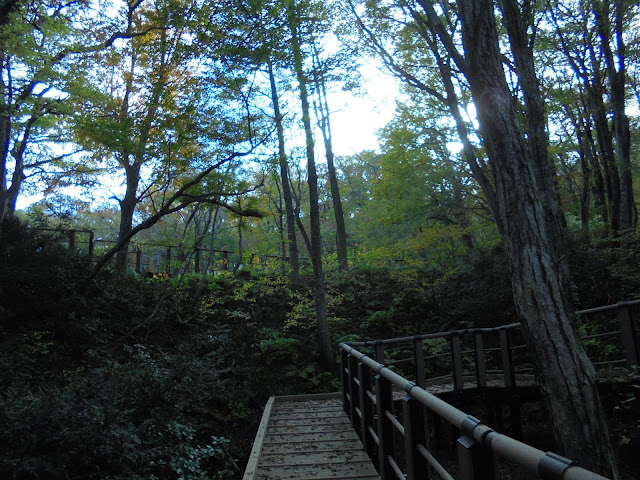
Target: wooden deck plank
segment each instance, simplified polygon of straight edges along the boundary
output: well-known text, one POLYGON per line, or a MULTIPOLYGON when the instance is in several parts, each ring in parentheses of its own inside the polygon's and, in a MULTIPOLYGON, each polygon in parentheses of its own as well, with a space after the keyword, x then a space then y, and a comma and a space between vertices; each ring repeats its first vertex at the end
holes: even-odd
POLYGON ((342 408, 340 394, 323 394, 314 396, 300 396, 272 397, 267 404, 256 438, 243 480, 260 480, 283 479, 291 480, 322 479, 341 480, 339 479, 380 480, 378 475, 342 408))

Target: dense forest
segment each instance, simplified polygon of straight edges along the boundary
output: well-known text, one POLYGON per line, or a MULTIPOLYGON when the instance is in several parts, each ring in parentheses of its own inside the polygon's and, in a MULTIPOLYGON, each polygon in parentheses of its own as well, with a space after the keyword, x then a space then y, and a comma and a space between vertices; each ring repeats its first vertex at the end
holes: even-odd
POLYGON ((602 405, 593 368, 578 334, 597 327, 579 320, 576 310, 638 298, 640 290, 640 239, 638 231, 640 102, 640 7, 630 0, 499 1, 134 0, 90 1, 6 0, 0 8, 0 478, 220 479, 241 477, 263 405, 270 395, 337 391, 336 348, 339 342, 521 322, 547 404, 556 450, 611 478, 632 478, 633 469, 619 459, 640 446, 637 394, 602 405), (372 63, 396 79, 399 90, 392 119, 377 132, 378 142, 363 151, 341 155, 335 148, 335 115, 348 98, 377 98, 366 72, 372 63))

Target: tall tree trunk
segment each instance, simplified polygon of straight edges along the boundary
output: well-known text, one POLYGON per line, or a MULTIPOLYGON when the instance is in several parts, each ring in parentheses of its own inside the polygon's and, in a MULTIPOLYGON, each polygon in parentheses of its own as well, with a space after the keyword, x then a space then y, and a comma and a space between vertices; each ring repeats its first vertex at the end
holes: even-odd
MULTIPOLYGON (((138 203, 137 192, 140 179, 140 169, 141 165, 138 161, 125 167, 126 181, 126 190, 123 199, 119 201, 120 205, 120 221, 118 238, 119 240, 127 237, 133 228, 133 218, 136 207, 138 203)), ((130 240, 127 240, 118 252, 116 259, 116 270, 123 271, 127 268, 128 252, 130 240)))
POLYGON ((0 96, 3 102, 0 106, 0 225, 7 214, 12 216, 15 212, 18 197, 22 188, 23 183, 26 178, 24 171, 24 156, 32 131, 34 125, 41 115, 33 113, 23 125, 21 139, 10 149, 13 122, 10 110, 10 106, 4 103, 5 95, 5 87, 4 83, 0 81, 0 96), (11 175, 11 182, 7 186, 7 181, 8 171, 7 166, 10 155, 13 159, 13 171, 11 175))
POLYGON ((590 195, 590 182, 591 172, 590 163, 588 160, 589 150, 584 138, 584 133, 576 123, 576 130, 579 147, 579 151, 582 179, 582 183, 580 195, 580 214, 582 231, 587 239, 589 236, 589 217, 590 195))
POLYGON ((631 139, 629 119, 625 111, 625 84, 626 78, 625 55, 625 45, 623 37, 623 3, 619 0, 614 1, 615 35, 617 46, 617 54, 615 59, 611 47, 611 33, 610 10, 609 0, 595 2, 596 19, 607 71, 613 117, 613 127, 615 139, 615 152, 617 169, 620 176, 620 193, 619 226, 622 231, 633 227, 634 211, 635 206, 631 170, 630 150, 631 144, 631 139))
POLYGON ((579 187, 580 193, 579 197, 581 226, 584 235, 588 240, 589 234, 589 217, 591 193, 590 185, 591 179, 591 163, 589 160, 590 152, 583 125, 582 113, 579 109, 574 111, 569 105, 562 105, 566 115, 571 122, 577 139, 580 162, 582 183, 579 187))
MULTIPOLYGON (((8 164, 10 152, 12 121, 10 106, 6 101, 9 92, 4 80, 4 75, 0 75, 0 172, 0 228, 2 228, 2 224, 5 217, 9 214, 10 208, 10 193, 7 184, 8 164)), ((3 55, 0 59, 1 65, 0 72, 9 66, 3 55)))
MULTIPOLYGON (((336 240, 337 254, 340 270, 346 270, 348 266, 347 241, 346 227, 337 177, 334 161, 334 155, 332 145, 332 137, 330 119, 330 113, 325 82, 323 77, 318 71, 315 76, 315 80, 318 99, 317 114, 320 128, 322 133, 328 170, 329 182, 336 225, 336 240)), ((313 56, 316 69, 319 67, 319 59, 314 45, 313 50, 313 56)))
POLYGON ((617 469, 609 439, 607 423, 601 408, 594 369, 579 341, 572 324, 576 319, 575 309, 568 298, 569 286, 568 265, 564 254, 563 219, 553 179, 553 165, 547 154, 548 143, 543 105, 533 61, 533 53, 518 0, 504 0, 500 3, 504 25, 508 34, 526 110, 526 129, 523 130, 517 97, 511 91, 505 77, 493 0, 475 0, 458 3, 465 57, 460 54, 438 18, 430 1, 419 0, 434 25, 439 24, 437 34, 468 80, 478 117, 479 133, 491 164, 494 190, 485 193, 495 198, 493 214, 501 233, 510 267, 515 304, 524 321, 525 337, 535 359, 537 372, 552 418, 554 432, 563 453, 577 461, 585 468, 617 477, 617 469))
POLYGON ((587 29, 591 23, 589 15, 583 12, 581 26, 584 30, 584 42, 581 49, 587 54, 582 60, 576 59, 575 52, 571 51, 561 23, 557 20, 552 6, 550 13, 563 53, 573 71, 581 80, 584 90, 581 96, 583 115, 586 125, 584 129, 585 137, 589 142, 592 154, 590 158, 593 162, 591 166, 595 176, 596 186, 596 201, 601 208, 603 221, 611 230, 614 234, 619 230, 620 194, 620 180, 616 166, 613 145, 613 137, 610 129, 603 97, 604 93, 604 82, 601 71, 600 56, 596 51, 597 47, 587 29), (596 132, 598 155, 594 149, 592 130, 596 132), (604 196, 602 192, 606 192, 606 202, 604 196))
POLYGON ((608 228, 610 227, 609 212, 607 205, 607 200, 604 177, 603 179, 602 169, 597 157, 597 148, 592 133, 591 119, 586 111, 587 110, 583 107, 582 117, 579 121, 583 135, 585 154, 587 160, 594 180, 593 189, 595 207, 599 209, 601 213, 603 222, 608 228))
POLYGON ((620 178, 615 163, 615 158, 613 144, 612 134, 608 124, 607 116, 602 97, 602 93, 591 92, 591 104, 593 112, 593 121, 596 131, 597 142, 599 149, 599 159, 602 165, 602 169, 604 177, 605 190, 607 194, 607 202, 609 209, 609 217, 611 229, 614 233, 619 230, 620 192, 620 178))
POLYGON ((335 359, 329 333, 326 306, 326 297, 325 282, 322 261, 322 244, 317 177, 314 155, 314 143, 310 118, 310 109, 307 90, 307 80, 303 68, 303 60, 298 33, 299 19, 295 4, 288 7, 288 18, 292 36, 292 46, 294 65, 299 86, 302 109, 302 117, 306 140, 307 163, 310 204, 311 236, 311 257, 314 274, 314 292, 316 312, 318 342, 321 366, 325 369, 330 370, 334 369, 335 359))
POLYGON ((219 205, 210 205, 208 211, 207 219, 201 239, 202 241, 209 233, 210 237, 208 248, 208 252, 207 261, 204 266, 200 265, 201 273, 197 287, 192 298, 192 306, 194 306, 200 297, 206 286, 208 273, 213 259, 213 250, 215 235, 215 231, 219 209, 219 205))
POLYGON ((291 267, 290 282, 294 286, 299 284, 299 255, 296 236, 294 210, 288 171, 288 164, 285 149, 284 131, 282 122, 283 118, 279 106, 279 100, 272 62, 270 59, 268 65, 272 101, 278 141, 278 155, 283 194, 285 203, 287 230, 287 234, 289 246, 289 259, 291 267))
MULTIPOLYGON (((243 221, 243 217, 239 215, 238 222, 238 251, 239 257, 237 262, 234 266, 233 271, 234 275, 239 269, 242 264, 243 256, 243 238, 242 233, 243 221)), ((242 211, 240 197, 238 197, 238 209, 242 211)))

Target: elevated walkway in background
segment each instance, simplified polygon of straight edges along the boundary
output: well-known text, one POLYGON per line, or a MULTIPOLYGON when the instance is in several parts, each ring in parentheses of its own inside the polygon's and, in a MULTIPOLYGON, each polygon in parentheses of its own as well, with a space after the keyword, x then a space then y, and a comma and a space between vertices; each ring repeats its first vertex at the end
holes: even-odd
POLYGON ((290 479, 288 480, 335 479, 379 480, 379 476, 343 409, 341 393, 329 394, 271 397, 266 405, 243 480, 290 479))

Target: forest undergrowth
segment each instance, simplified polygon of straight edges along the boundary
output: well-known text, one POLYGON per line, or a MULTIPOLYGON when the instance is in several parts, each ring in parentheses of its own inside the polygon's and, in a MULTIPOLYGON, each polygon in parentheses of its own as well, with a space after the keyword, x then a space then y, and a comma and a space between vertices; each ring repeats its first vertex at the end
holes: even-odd
MULTIPOLYGON (((292 290, 286 278, 276 273, 241 272, 208 277, 202 295, 195 297, 201 277, 193 275, 179 279, 151 279, 107 269, 89 284, 84 283, 90 259, 70 253, 66 248, 33 235, 19 222, 3 229, 0 244, 0 382, 0 479, 230 479, 241 478, 265 402, 272 395, 311 393, 337 390, 339 385, 333 373, 320 371, 317 362, 311 275, 305 276, 300 287, 292 290)), ((336 347, 339 341, 389 337, 476 326, 493 326, 517 321, 511 298, 507 266, 499 246, 476 248, 455 272, 442 273, 431 269, 392 270, 359 266, 342 273, 329 267, 327 274, 328 306, 332 339, 336 347)), ((637 236, 617 241, 588 242, 577 240, 571 245, 576 302, 582 309, 634 298, 640 290, 640 243, 637 236)), ((622 453, 640 448, 637 396, 611 401, 616 438, 622 453)))

